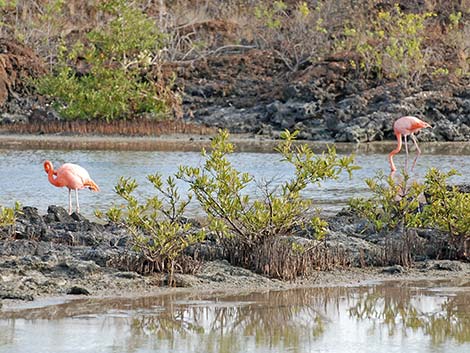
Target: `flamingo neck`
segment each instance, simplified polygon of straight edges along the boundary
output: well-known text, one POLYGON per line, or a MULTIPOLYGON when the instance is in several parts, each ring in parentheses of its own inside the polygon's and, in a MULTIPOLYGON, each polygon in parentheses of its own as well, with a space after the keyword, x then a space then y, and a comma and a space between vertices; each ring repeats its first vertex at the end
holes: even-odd
POLYGON ((396 133, 397 143, 397 147, 389 153, 389 160, 390 166, 392 171, 396 171, 396 168, 393 161, 393 156, 398 153, 399 153, 402 147, 402 136, 400 133, 396 133))
POLYGON ((54 177, 54 171, 52 167, 48 170, 48 179, 51 184, 58 187, 64 186, 57 180, 57 176, 55 179, 54 177))

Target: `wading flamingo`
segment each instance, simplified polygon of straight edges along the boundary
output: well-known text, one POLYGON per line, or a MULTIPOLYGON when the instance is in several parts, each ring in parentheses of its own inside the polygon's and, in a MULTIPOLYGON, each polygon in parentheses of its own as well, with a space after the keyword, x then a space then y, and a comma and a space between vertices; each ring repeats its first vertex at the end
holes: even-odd
POLYGON ((405 116, 398 119, 394 122, 393 128, 395 135, 397 139, 397 146, 394 150, 390 152, 389 157, 389 161, 392 173, 397 170, 393 161, 393 156, 398 153, 401 149, 402 145, 402 136, 404 137, 405 143, 406 158, 405 163, 405 170, 408 162, 408 153, 407 136, 410 135, 416 147, 417 155, 414 161, 412 168, 413 169, 416 163, 417 159, 421 153, 421 151, 419 148, 418 143, 414 134, 419 131, 423 128, 431 127, 431 125, 415 117, 411 116, 405 116))
POLYGON ((79 214, 78 190, 85 188, 88 188, 93 191, 99 191, 99 188, 96 184, 90 177, 88 172, 82 167, 78 165, 70 163, 65 163, 55 171, 51 162, 47 160, 44 163, 44 169, 48 175, 48 179, 51 184, 57 187, 67 187, 69 191, 69 214, 72 214, 72 203, 71 190, 75 190, 76 198, 76 210, 79 214))

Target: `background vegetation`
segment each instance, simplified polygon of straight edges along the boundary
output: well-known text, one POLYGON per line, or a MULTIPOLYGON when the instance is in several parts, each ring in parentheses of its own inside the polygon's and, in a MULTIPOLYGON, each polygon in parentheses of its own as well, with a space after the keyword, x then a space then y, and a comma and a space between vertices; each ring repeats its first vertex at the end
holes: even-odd
POLYGON ((175 87, 173 69, 182 63, 257 49, 270 53, 284 63, 286 71, 294 72, 332 57, 343 61, 360 79, 377 81, 397 80, 406 85, 418 85, 424 80, 440 78, 459 79, 468 77, 470 60, 470 1, 378 1, 366 0, 311 1, 193 0, 126 1, 120 0, 87 1, 41 0, 1 0, 0 5, 1 18, 0 36, 15 39, 34 49, 49 66, 50 74, 36 81, 38 91, 49 96, 65 117, 73 119, 131 119, 137 117, 157 119, 179 116, 181 101, 179 90, 183 87, 175 87))

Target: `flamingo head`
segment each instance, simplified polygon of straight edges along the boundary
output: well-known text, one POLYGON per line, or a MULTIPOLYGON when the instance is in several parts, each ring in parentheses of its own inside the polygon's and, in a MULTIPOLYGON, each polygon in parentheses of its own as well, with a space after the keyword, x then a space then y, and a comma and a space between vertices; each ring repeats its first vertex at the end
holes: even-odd
POLYGON ((423 124, 422 128, 432 128, 432 126, 428 123, 424 121, 422 121, 422 126, 423 124))
POLYGON ((44 167, 45 172, 48 173, 51 171, 53 171, 53 166, 51 162, 47 160, 46 160, 43 165, 44 167))

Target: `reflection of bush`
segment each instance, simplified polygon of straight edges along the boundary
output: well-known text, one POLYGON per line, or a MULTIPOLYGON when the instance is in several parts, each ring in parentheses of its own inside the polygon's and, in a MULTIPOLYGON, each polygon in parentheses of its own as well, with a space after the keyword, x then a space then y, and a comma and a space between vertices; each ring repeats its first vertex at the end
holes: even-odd
MULTIPOLYGON (((98 322, 91 322, 90 330, 97 325, 115 332, 113 339, 118 341, 125 351, 132 352, 159 346, 158 351, 218 352, 244 352, 268 347, 272 350, 284 351, 287 346, 292 352, 303 352, 317 343, 322 336, 331 340, 331 333, 337 330, 336 322, 349 314, 352 319, 370 326, 368 335, 382 338, 382 329, 391 336, 402 337, 415 333, 422 341, 427 339, 434 345, 440 345, 451 339, 463 344, 470 342, 470 318, 468 314, 468 292, 455 290, 447 298, 430 294, 426 288, 419 289, 420 283, 412 283, 412 287, 407 287, 405 282, 390 282, 384 285, 354 288, 340 287, 304 289, 233 295, 186 293, 164 295, 155 297, 77 300, 44 308, 33 308, 18 312, 2 312, 2 319, 7 319, 10 326, 5 325, 3 336, 7 340, 11 339, 10 327, 15 325, 15 320, 20 318, 33 321, 42 319, 55 320, 72 317, 76 318, 93 316, 98 318, 98 322)), ((70 328, 71 323, 64 320, 62 324, 65 328, 70 328)))
POLYGON ((425 311, 420 309, 420 298, 427 290, 404 286, 400 283, 372 287, 350 288, 321 288, 306 290, 294 290, 253 294, 244 298, 249 302, 243 302, 243 296, 228 296, 215 302, 209 298, 207 303, 200 306, 188 304, 149 318, 135 322, 136 334, 157 335, 158 339, 169 340, 168 345, 173 346, 181 339, 189 339, 191 334, 203 335, 189 342, 196 343, 201 351, 211 352, 220 351, 244 351, 251 342, 248 337, 256 337, 255 345, 264 347, 268 346, 280 349, 287 347, 301 348, 306 339, 315 340, 324 334, 328 319, 341 314, 341 304, 346 303, 349 308, 349 315, 361 321, 370 321, 372 333, 385 328, 389 335, 406 335, 409 330, 415 332, 420 331, 431 339, 433 345, 443 344, 447 339, 453 339, 460 343, 470 342, 470 318, 467 314, 468 298, 465 293, 448 298, 443 303, 435 305, 440 309, 432 313, 428 306, 425 311))
POLYGON ((470 342, 470 316, 468 316, 468 296, 466 292, 461 293, 457 291, 455 296, 450 296, 438 306, 440 310, 431 312, 429 306, 424 313, 419 307, 419 296, 426 293, 426 289, 419 290, 414 287, 406 287, 399 284, 393 287, 385 286, 368 288, 360 294, 356 303, 349 309, 349 314, 359 320, 379 320, 379 325, 371 325, 372 330, 380 329, 385 327, 390 335, 396 334, 398 330, 402 330, 404 335, 409 330, 416 331, 420 330, 423 334, 430 337, 433 344, 442 344, 451 338, 460 343, 470 342))
POLYGON ((161 340, 165 340, 164 346, 173 347, 177 345, 181 350, 179 339, 185 339, 189 350, 194 352, 195 343, 201 352, 235 351, 242 352, 254 345, 262 347, 301 347, 304 340, 314 340, 322 335, 325 329, 326 319, 317 308, 322 308, 324 302, 329 302, 337 298, 338 292, 342 293, 345 289, 335 288, 329 288, 312 291, 296 290, 251 294, 247 296, 233 296, 205 298, 207 301, 193 303, 172 304, 171 310, 163 311, 159 315, 136 318, 132 323, 133 339, 143 335, 151 335, 161 340), (191 334, 199 335, 191 340, 191 334))

